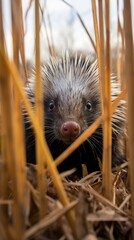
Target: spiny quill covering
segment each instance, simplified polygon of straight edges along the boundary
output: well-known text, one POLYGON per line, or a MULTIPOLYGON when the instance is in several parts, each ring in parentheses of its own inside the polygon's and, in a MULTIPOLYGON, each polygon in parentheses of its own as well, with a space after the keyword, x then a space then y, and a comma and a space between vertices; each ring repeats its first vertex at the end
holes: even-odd
MULTIPOLYGON (((42 66, 42 76, 45 113, 45 132, 47 141, 54 159, 62 153, 70 144, 98 118, 101 114, 100 89, 97 61, 91 64, 90 59, 91 58, 80 55, 70 56, 69 54, 65 54, 62 58, 51 58, 49 63, 42 66)), ((102 159, 102 126, 100 126, 92 136, 88 139, 59 166, 59 171, 67 170, 75 167, 77 169, 76 174, 81 177, 82 171, 81 164, 85 163, 89 172, 99 170, 98 158, 102 159)), ((125 132, 125 126, 126 118, 125 120, 124 102, 122 101, 116 110, 112 117, 112 158, 113 166, 117 165, 123 162, 125 158, 123 154, 123 143, 125 132)), ((26 132, 27 162, 35 163, 35 140, 33 132, 29 122, 25 118, 26 132)), ((116 77, 111 74, 112 92, 112 101, 116 98, 120 91, 116 77)), ((35 73, 34 73, 27 88, 27 92, 31 101, 34 106, 34 83, 35 73)))

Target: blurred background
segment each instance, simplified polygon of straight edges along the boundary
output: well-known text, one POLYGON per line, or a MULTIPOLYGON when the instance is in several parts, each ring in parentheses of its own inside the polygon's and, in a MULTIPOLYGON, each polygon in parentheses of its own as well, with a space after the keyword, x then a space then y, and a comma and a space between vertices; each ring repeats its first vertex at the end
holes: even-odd
MULTIPOLYGON (((92 55, 94 54, 94 50, 92 46, 88 36, 79 19, 78 14, 79 14, 88 31, 93 39, 95 40, 94 31, 92 10, 91 1, 87 0, 68 0, 67 3, 71 4, 71 6, 67 5, 64 1, 60 0, 41 0, 40 3, 42 11, 41 27, 40 31, 41 37, 41 61, 44 61, 49 55, 49 45, 55 48, 57 53, 60 54, 66 50, 75 51, 83 51, 92 55), (49 38, 49 44, 47 43, 49 38)), ((26 59, 29 63, 34 61, 34 4, 33 0, 30 7, 30 1, 22 1, 23 13, 24 24, 25 40, 25 49, 26 59)), ((10 57, 12 57, 12 42, 11 23, 10 0, 3 1, 4 23, 4 27, 7 46, 8 52, 10 57)), ((113 55, 115 51, 116 53, 117 41, 120 41, 120 35, 117 40, 117 0, 112 0, 114 1, 110 1, 111 5, 111 46, 113 55)), ((123 1, 119 0, 119 10, 120 20, 122 24, 123 1)), ((134 4, 132 0, 132 11, 134 11, 134 4)))

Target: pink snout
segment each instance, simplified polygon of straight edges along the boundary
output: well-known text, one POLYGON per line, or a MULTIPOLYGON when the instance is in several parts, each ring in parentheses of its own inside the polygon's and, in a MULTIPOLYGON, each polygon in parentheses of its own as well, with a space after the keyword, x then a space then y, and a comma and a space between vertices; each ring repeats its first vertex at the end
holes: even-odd
POLYGON ((78 123, 74 121, 66 121, 68 122, 64 122, 61 126, 61 134, 65 139, 70 141, 71 139, 71 141, 74 140, 78 135, 79 137, 80 131, 80 127, 78 123))

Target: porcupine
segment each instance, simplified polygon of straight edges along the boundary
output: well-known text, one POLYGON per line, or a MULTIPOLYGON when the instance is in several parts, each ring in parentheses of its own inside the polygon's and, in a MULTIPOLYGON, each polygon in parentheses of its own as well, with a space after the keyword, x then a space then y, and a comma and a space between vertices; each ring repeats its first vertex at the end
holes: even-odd
MULTIPOLYGON (((91 64, 89 56, 77 55, 72 55, 66 54, 60 58, 51 58, 49 62, 45 64, 41 67, 41 72, 43 87, 43 94, 44 98, 43 101, 45 112, 45 134, 47 142, 53 157, 55 159, 82 133, 101 115, 100 87, 97 60, 91 64)), ((57 167, 60 172, 74 168, 76 168, 76 175, 80 177, 82 176, 82 164, 86 164, 88 173, 95 171, 100 170, 98 159, 102 160, 103 137, 102 132, 102 126, 99 126, 97 130, 77 149, 57 167)), ((125 159, 122 147, 125 131, 125 123, 126 123, 124 107, 124 103, 122 100, 112 116, 112 167, 121 164, 125 159)), ((29 121, 25 120, 27 161, 30 163, 36 163, 35 150, 35 136, 29 121)), ((116 98, 120 91, 117 81, 117 77, 111 74, 112 95, 112 101, 116 98)), ((33 106, 35 104, 34 91, 33 87, 35 75, 34 73, 31 82, 33 84, 28 86, 27 91, 30 100, 33 106)))

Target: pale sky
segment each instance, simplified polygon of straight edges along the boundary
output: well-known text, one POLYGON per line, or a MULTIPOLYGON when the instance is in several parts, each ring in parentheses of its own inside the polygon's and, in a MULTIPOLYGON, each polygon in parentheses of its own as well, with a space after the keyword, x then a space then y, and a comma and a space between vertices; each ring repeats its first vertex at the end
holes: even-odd
MULTIPOLYGON (((87 51, 92 52, 93 50, 87 35, 85 31, 81 25, 79 20, 76 14, 64 3, 60 0, 46 0, 47 8, 50 18, 52 27, 52 31, 54 42, 56 48, 61 51, 65 51, 69 47, 74 50, 83 50, 87 51)), ((79 13, 92 37, 94 38, 94 31, 92 17, 92 9, 90 0, 67 0, 67 2, 74 6, 79 13)), ((27 59, 33 59, 34 47, 34 7, 29 12, 27 20, 27 29, 25 39, 25 50, 27 59)), ((4 12, 4 22, 5 32, 8 50, 10 57, 12 54, 11 28, 10 23, 10 0, 3 0, 4 12)), ((111 0, 111 42, 113 45, 116 44, 117 38, 116 39, 117 27, 117 17, 116 6, 117 0, 111 0)), ((42 25, 41 32, 41 56, 43 60, 48 50, 47 42, 45 32, 44 25, 42 25)), ((24 15, 28 6, 29 0, 22 0, 24 15)), ((120 4, 120 13, 122 16, 122 11, 123 7, 122 0, 119 0, 120 4)), ((45 2, 44 0, 41 0, 42 7, 45 2)), ((48 27, 48 22, 47 25, 48 27)))

